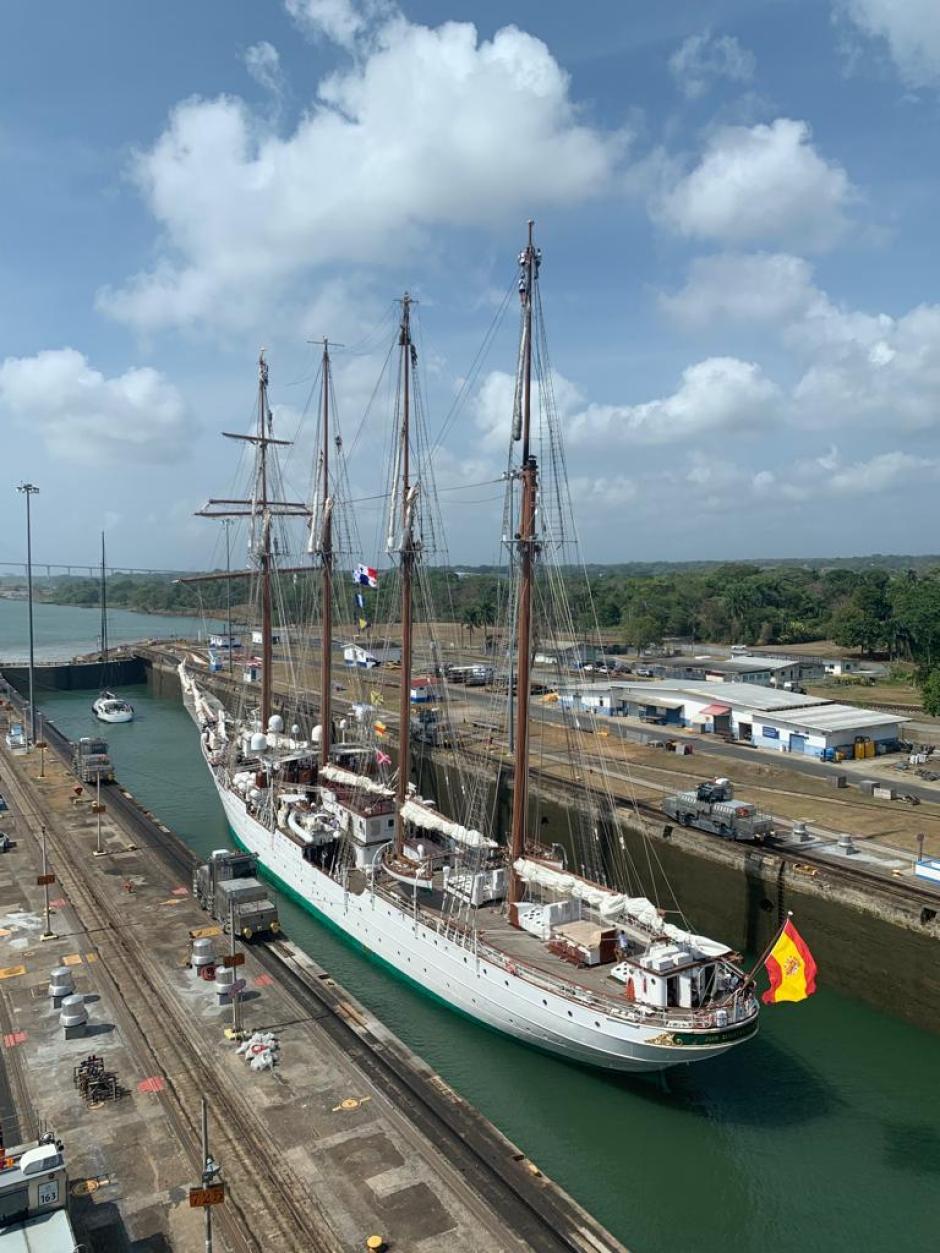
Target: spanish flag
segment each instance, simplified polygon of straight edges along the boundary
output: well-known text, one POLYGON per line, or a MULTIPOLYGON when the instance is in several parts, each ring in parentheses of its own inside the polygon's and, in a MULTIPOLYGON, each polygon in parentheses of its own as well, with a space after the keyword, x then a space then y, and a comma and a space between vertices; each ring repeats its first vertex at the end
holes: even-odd
POLYGON ((770 988, 762 994, 762 1000, 766 1004, 788 1001, 801 1001, 814 993, 817 966, 809 949, 789 917, 765 961, 765 966, 770 982, 770 988))

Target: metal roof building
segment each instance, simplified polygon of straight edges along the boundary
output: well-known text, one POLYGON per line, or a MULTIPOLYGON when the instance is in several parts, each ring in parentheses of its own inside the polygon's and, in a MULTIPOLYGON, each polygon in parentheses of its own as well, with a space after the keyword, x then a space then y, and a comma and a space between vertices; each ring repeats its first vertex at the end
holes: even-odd
POLYGON ((871 740, 875 751, 884 751, 895 744, 907 719, 880 711, 862 709, 798 693, 753 684, 685 680, 667 680, 656 682, 591 685, 561 693, 563 704, 604 714, 634 716, 668 725, 692 727, 706 733, 723 734, 761 747, 819 757, 841 750, 854 752, 856 740, 871 740))

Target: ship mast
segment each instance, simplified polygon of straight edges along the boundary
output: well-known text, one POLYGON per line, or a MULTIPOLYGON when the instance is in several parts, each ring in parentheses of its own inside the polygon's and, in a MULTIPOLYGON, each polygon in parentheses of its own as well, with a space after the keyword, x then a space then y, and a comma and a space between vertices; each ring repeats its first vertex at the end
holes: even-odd
POLYGON ((330 362, 328 340, 323 338, 322 372, 322 478, 321 482, 322 520, 318 549, 321 565, 321 616, 320 715, 321 719, 320 766, 328 765, 331 743, 331 684, 333 592, 332 502, 329 492, 329 420, 330 362))
POLYGON ((400 550, 402 647, 399 698, 399 751, 394 850, 396 855, 402 855, 406 823, 401 812, 407 800, 410 771, 410 736, 413 614, 413 575, 417 554, 414 538, 414 510, 418 487, 410 484, 410 404, 411 370, 414 352, 410 327, 411 298, 407 292, 403 295, 399 342, 401 350, 403 384, 400 459, 401 478, 402 530, 400 550))
POLYGON ((515 869, 515 861, 524 856, 527 830, 529 746, 529 703, 531 659, 533 570, 537 547, 535 536, 535 522, 538 479, 536 458, 530 452, 531 421, 532 333, 534 286, 541 258, 533 243, 534 221, 528 223, 528 242, 521 256, 520 294, 523 305, 521 380, 522 384, 521 425, 513 437, 521 440, 521 467, 516 473, 521 483, 521 506, 516 548, 519 564, 516 623, 516 664, 517 686, 509 890, 507 898, 510 922, 517 926, 517 906, 522 890, 520 878, 515 869))
MULTIPOLYGON (((271 428, 271 415, 268 403, 268 368, 262 348, 258 363, 258 410, 256 434, 246 435, 229 432, 222 433, 225 437, 254 445, 256 457, 253 495, 251 499, 211 498, 205 508, 197 511, 198 516, 213 518, 248 517, 255 526, 260 520, 260 532, 254 550, 261 581, 261 615, 262 661, 260 716, 262 730, 267 730, 273 707, 273 627, 272 594, 273 557, 271 529, 273 517, 280 516, 309 518, 309 509, 305 503, 270 499, 268 494, 270 473, 268 461, 268 450, 272 445, 289 446, 291 441, 277 439, 267 433, 271 428)), ((226 572, 222 574, 196 575, 177 580, 182 583, 199 582, 245 577, 246 571, 226 572)), ((309 567, 282 567, 283 574, 294 569, 305 570, 309 567)))

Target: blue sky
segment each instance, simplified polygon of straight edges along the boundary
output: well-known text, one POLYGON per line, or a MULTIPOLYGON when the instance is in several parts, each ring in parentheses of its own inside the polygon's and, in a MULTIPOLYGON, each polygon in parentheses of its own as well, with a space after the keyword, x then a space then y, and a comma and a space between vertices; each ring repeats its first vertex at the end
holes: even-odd
MULTIPOLYGON (((361 346, 406 286, 418 295, 430 429, 438 430, 510 283, 529 215, 544 251, 543 294, 584 556, 609 561, 936 550, 933 505, 940 480, 940 323, 936 231, 940 11, 933 0, 703 0, 651 6, 630 0, 570 7, 540 3, 393 4, 392 0, 216 0, 139 7, 114 0, 49 8, 7 0, 0 102, 0 282, 0 424, 7 488, 0 493, 0 561, 22 558, 22 478, 37 482, 36 551, 41 560, 92 561, 103 526, 115 564, 194 568, 219 559, 217 529, 190 516, 206 496, 233 486, 232 449, 216 433, 250 421, 258 347, 267 346, 279 431, 292 434, 307 403, 317 335, 361 346)), ((516 315, 509 313, 436 464, 454 561, 494 559, 500 506, 474 484, 494 479, 505 465, 516 315)), ((336 354, 336 389, 346 431, 357 430, 385 348, 336 354)), ((385 414, 372 409, 350 466, 356 492, 382 490, 385 414)), ((370 560, 376 518, 363 508, 358 525, 370 560)), ((301 441, 292 476, 302 491, 306 445, 301 441)))

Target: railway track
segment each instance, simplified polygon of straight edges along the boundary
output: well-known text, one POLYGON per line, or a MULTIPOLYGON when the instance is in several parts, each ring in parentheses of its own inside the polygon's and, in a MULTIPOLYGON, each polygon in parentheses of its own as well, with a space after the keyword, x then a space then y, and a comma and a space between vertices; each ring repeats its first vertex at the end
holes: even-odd
MULTIPOLYGON (((498 1213, 515 1239, 540 1253, 604 1253, 613 1246, 600 1240, 581 1220, 584 1216, 565 1194, 548 1183, 530 1162, 449 1088, 416 1069, 406 1053, 372 1033, 346 1011, 341 992, 329 981, 314 977, 296 965, 287 941, 252 946, 253 957, 289 990, 298 1003, 365 1076, 441 1154, 469 1188, 498 1213)), ((107 803, 138 844, 155 850, 188 883, 197 860, 189 847, 116 784, 106 790, 107 803)), ((103 911, 110 939, 112 931, 135 965, 145 959, 127 928, 116 925, 107 905, 86 878, 86 868, 53 838, 57 861, 69 868, 70 875, 103 911)), ((324 1241, 322 1228, 316 1241, 255 1244, 235 1243, 238 1253, 271 1249, 333 1250, 339 1246, 324 1241)), ((231 1111, 230 1087, 223 1090, 200 1062, 200 1072, 219 1108, 215 1111, 223 1121, 231 1111)), ((44 724, 49 747, 68 765, 71 761, 71 742, 51 723, 44 724)), ((310 1213, 302 1207, 297 1227, 291 1223, 289 1241, 308 1228, 310 1213)), ((189 1125, 181 1137, 195 1146, 194 1160, 200 1161, 196 1129, 189 1125)), ((285 1203, 283 1214, 292 1215, 297 1208, 292 1196, 285 1203)), ((221 1143, 218 1154, 229 1163, 229 1142, 221 1143)), ((264 1145, 271 1161, 280 1159, 274 1146, 264 1145)), ((184 1017, 178 1008, 170 1009, 170 1022, 184 1017)), ((281 1198, 283 1183, 269 1194, 281 1198)), ((309 1197, 304 1202, 315 1210, 316 1202, 309 1197)))
POLYGON ((149 956, 135 931, 99 888, 70 841, 57 834, 57 825, 14 779, 12 785, 23 817, 46 824, 48 843, 56 869, 64 872, 67 894, 100 956, 99 971, 111 983, 112 1004, 132 1021, 145 1045, 147 1071, 161 1077, 171 1098, 164 1106, 193 1166, 193 1178, 197 1180, 202 1171, 200 1099, 204 1094, 212 1111, 217 1151, 231 1178, 241 1179, 216 1214, 234 1253, 261 1253, 270 1247, 316 1253, 336 1253, 343 1247, 333 1237, 316 1199, 289 1168, 279 1147, 271 1141, 249 1100, 213 1062, 159 965, 149 956), (262 1238, 256 1236, 238 1202, 239 1191, 249 1180, 264 1198, 271 1223, 262 1238), (119 970, 138 986, 140 1010, 134 1011, 111 972, 119 970))

